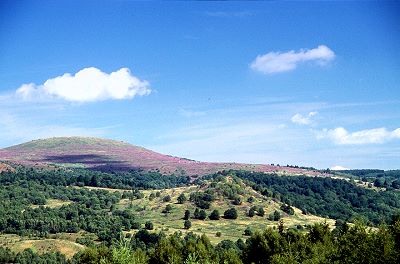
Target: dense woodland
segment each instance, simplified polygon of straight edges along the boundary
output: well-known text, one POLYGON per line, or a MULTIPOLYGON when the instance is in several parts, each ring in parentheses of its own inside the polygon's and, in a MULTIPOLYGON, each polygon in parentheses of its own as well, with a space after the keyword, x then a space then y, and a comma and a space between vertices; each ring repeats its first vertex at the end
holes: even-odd
MULTIPOLYGON (((400 223, 398 216, 400 205, 400 193, 394 189, 374 190, 358 186, 350 181, 329 178, 297 176, 288 176, 240 171, 225 171, 204 177, 193 182, 187 177, 168 176, 153 172, 133 171, 122 173, 109 173, 78 169, 64 169, 48 170, 20 167, 14 172, 0 172, 0 233, 47 238, 52 234, 63 232, 75 233, 81 230, 94 234, 97 238, 83 239, 76 242, 89 246, 86 250, 77 254, 69 263, 292 263, 398 263, 400 251, 400 223), (287 214, 293 214, 293 206, 300 208, 303 212, 338 219, 336 229, 332 231, 323 223, 311 226, 306 230, 287 230, 282 222, 277 230, 245 230, 248 240, 224 241, 214 247, 205 236, 175 234, 171 236, 147 231, 153 229, 153 224, 149 222, 142 226, 130 211, 117 209, 116 205, 122 198, 139 199, 143 197, 141 190, 177 187, 191 184, 208 185, 203 191, 192 192, 188 198, 184 194, 178 198, 178 203, 191 202, 198 208, 193 212, 187 211, 182 217, 185 229, 191 229, 190 219, 208 219, 217 221, 222 217, 226 219, 236 219, 238 213, 234 207, 242 203, 241 198, 245 186, 250 186, 267 198, 282 202, 281 210, 287 214), (219 195, 231 200, 232 208, 223 212, 215 210, 209 214, 205 212, 219 195), (126 192, 112 192, 82 188, 84 186, 118 188, 126 189, 126 192), (53 208, 44 206, 49 198, 66 202, 61 206, 53 208), (122 238, 122 230, 138 229, 134 237, 122 238), (379 231, 369 231, 365 225, 379 225, 379 231), (345 221, 356 222, 350 228, 345 221), (231 181, 225 180, 228 175, 231 181)), ((17 254, 3 247, 0 251, 0 263, 67 263, 66 257, 57 253, 38 255, 30 249, 17 254)), ((264 216, 264 209, 253 206, 248 212, 248 217, 264 216)), ((280 220, 280 213, 276 211, 267 218, 274 221, 280 220)), ((171 209, 167 204, 171 198, 167 196, 159 198, 167 203, 164 210, 167 214, 171 209)), ((151 196, 160 196, 159 192, 153 192, 151 196)), ((388 177, 397 178, 390 173, 388 177)))
POLYGON ((389 190, 396 189, 400 189, 400 170, 388 170, 388 171, 373 169, 361 169, 357 170, 345 170, 336 173, 340 175, 346 174, 351 175, 367 183, 376 187, 381 187, 385 188, 389 190))

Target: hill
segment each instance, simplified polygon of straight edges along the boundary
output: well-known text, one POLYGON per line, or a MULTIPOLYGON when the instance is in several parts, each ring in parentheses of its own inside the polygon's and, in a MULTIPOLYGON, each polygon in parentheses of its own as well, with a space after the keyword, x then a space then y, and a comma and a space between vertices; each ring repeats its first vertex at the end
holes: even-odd
POLYGON ((141 169, 147 171, 157 171, 163 174, 187 175, 191 176, 198 175, 204 175, 230 169, 263 172, 276 172, 292 174, 321 175, 323 174, 317 171, 298 168, 280 166, 256 164, 201 162, 173 156, 161 154, 144 148, 119 141, 104 139, 84 137, 59 137, 54 138, 35 140, 3 149, 0 150, 0 160, 11 162, 23 165, 45 167, 55 165, 60 166, 83 167, 103 171, 125 171, 133 169, 141 169))
MULTIPOLYGON (((142 191, 144 197, 137 199, 123 198, 117 204, 117 209, 130 211, 143 227, 148 220, 153 223, 155 232, 164 232, 169 235, 178 231, 185 233, 192 232, 199 235, 206 234, 214 244, 226 239, 234 241, 240 238, 245 240, 250 235, 245 232, 246 228, 252 232, 269 228, 278 227, 278 220, 282 220, 286 228, 305 230, 314 223, 326 222, 333 230, 335 221, 331 219, 309 214, 304 214, 298 208, 292 207, 293 211, 288 214, 282 210, 283 202, 264 196, 245 184, 240 179, 227 176, 216 180, 208 180, 199 185, 194 185, 167 189, 142 191), (225 211, 234 207, 237 211, 237 219, 228 219, 223 216, 225 211), (185 211, 190 211, 191 228, 183 229, 185 211), (209 204, 199 203, 199 199, 205 199, 204 194, 209 194, 213 197, 209 204), (204 219, 196 216, 196 209, 203 208, 205 213, 204 219), (220 215, 217 219, 213 219, 209 216, 216 209, 220 215), (274 213, 279 215, 279 219, 273 219, 274 213), (186 198, 179 202, 181 196, 186 198), (252 209, 254 214, 249 213, 252 209), (170 210, 166 209, 170 206, 170 210)), ((105 188, 102 190, 114 190, 105 188)), ((129 232, 135 234, 135 230, 129 232)))

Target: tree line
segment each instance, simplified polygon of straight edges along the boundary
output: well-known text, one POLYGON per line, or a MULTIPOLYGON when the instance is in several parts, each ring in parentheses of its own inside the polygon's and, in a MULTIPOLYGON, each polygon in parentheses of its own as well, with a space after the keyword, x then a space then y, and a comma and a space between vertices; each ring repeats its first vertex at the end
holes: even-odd
POLYGON ((346 263, 352 264, 363 263, 383 263, 388 264, 400 262, 400 218, 393 218, 391 225, 381 226, 378 230, 372 231, 360 222, 350 226, 344 222, 338 220, 335 229, 331 231, 326 223, 313 224, 306 233, 291 229, 286 229, 282 222, 276 230, 270 228, 263 231, 250 232, 248 239, 244 242, 241 238, 236 241, 224 240, 214 246, 206 235, 197 235, 190 232, 184 235, 180 231, 168 236, 162 233, 151 233, 146 230, 140 230, 130 239, 121 239, 110 246, 100 245, 89 247, 78 253, 70 260, 66 260, 64 256, 58 253, 50 253, 43 255, 38 255, 29 249, 17 254, 0 247, 0 263, 64 263, 75 264, 92 263, 115 264, 168 264, 172 263, 179 264, 236 264, 249 263, 265 264, 310 263, 346 263))

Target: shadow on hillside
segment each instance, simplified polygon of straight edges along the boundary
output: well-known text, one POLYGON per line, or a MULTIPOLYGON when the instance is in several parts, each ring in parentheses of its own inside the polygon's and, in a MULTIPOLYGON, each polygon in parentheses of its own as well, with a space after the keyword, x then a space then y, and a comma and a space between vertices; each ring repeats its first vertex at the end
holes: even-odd
POLYGON ((44 162, 70 164, 81 164, 86 165, 90 169, 101 171, 109 172, 114 171, 126 171, 139 169, 136 167, 131 165, 124 161, 112 160, 108 156, 95 154, 61 154, 59 155, 49 155, 37 162, 44 162))

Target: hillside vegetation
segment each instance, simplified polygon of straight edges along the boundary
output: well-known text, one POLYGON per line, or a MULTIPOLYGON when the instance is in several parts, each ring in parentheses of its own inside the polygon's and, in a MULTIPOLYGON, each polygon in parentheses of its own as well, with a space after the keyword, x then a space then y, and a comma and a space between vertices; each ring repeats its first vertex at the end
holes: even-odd
MULTIPOLYGON (((122 172, 103 172, 73 168, 39 169, 32 167, 14 166, 14 171, 2 171, 0 177, 0 261, 14 263, 40 263, 50 259, 55 263, 65 263, 69 257, 71 263, 99 263, 100 259, 105 263, 279 263, 280 259, 286 262, 290 259, 301 262, 307 260, 325 263, 346 258, 353 259, 353 252, 360 252, 353 248, 348 252, 349 247, 365 243, 364 251, 379 245, 388 264, 397 259, 398 223, 395 217, 399 208, 399 192, 392 190, 377 191, 359 186, 347 180, 330 178, 241 171, 223 171, 194 180, 187 176, 175 176, 137 170, 122 172), (136 262, 118 262, 119 254, 124 254, 131 259, 139 258, 136 262), (252 259, 259 250, 263 252, 259 259, 252 259), (286 250, 302 252, 294 255, 286 250), (384 224, 378 229, 365 226, 378 226, 384 224)), ((371 253, 369 257, 376 260, 376 256, 371 253)))

